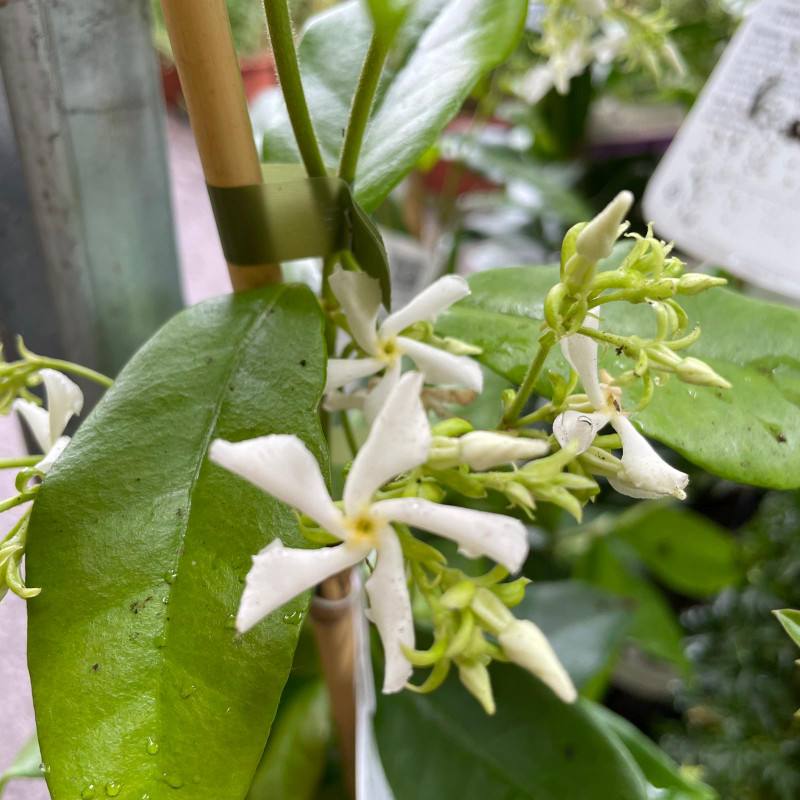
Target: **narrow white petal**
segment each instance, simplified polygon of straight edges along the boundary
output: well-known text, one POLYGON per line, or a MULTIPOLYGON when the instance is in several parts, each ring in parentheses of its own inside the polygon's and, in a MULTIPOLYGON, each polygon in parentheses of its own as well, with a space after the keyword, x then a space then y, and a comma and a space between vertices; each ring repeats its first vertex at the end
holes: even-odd
POLYGON ((332 412, 342 411, 354 409, 359 410, 363 409, 367 392, 363 389, 359 389, 349 393, 345 393, 337 391, 333 391, 326 394, 323 399, 322 407, 325 411, 332 412))
POLYGON ((379 336, 384 339, 396 335, 414 323, 426 320, 432 320, 440 313, 471 293, 466 281, 459 276, 449 275, 439 279, 427 287, 404 307, 388 316, 379 329, 379 336))
POLYGON ((381 409, 399 382, 401 373, 401 362, 399 358, 386 368, 384 374, 366 394, 363 406, 363 412, 367 423, 371 426, 375 421, 381 409))
POLYGON ((340 359, 332 358, 327 360, 327 376, 323 394, 327 394, 346 385, 351 382, 377 373, 385 367, 385 362, 374 358, 352 359, 340 359))
POLYGON ((498 634, 498 641, 507 656, 513 661, 541 679, 563 702, 572 703, 577 699, 577 692, 568 674, 559 660, 548 640, 540 629, 530 620, 516 620, 503 631, 498 634))
POLYGON ((82 410, 84 400, 82 391, 75 383, 60 372, 50 369, 42 369, 39 373, 42 377, 45 389, 49 421, 49 445, 45 450, 49 449, 63 433, 72 416, 79 415, 82 410))
POLYGON ((608 479, 612 486, 621 493, 629 496, 648 499, 670 495, 682 499, 686 497, 684 491, 689 479, 688 475, 672 467, 659 456, 644 436, 639 433, 628 419, 619 413, 611 421, 622 441, 622 468, 615 479, 608 479))
MULTIPOLYGON (((598 343, 589 337, 579 334, 574 334, 562 340, 561 345, 563 354, 580 378, 590 402, 595 409, 599 410, 604 408, 606 402, 598 378, 598 343)), ((588 314, 581 325, 587 328, 598 329, 599 321, 597 317, 588 314)))
POLYGON ((240 633, 244 633, 273 611, 326 578, 353 566, 363 559, 369 551, 368 547, 352 545, 348 543, 326 548, 308 550, 284 547, 280 539, 276 539, 254 556, 252 566, 246 577, 246 583, 237 614, 236 627, 240 633))
POLYGON ((365 585, 370 602, 369 617, 376 626, 380 635, 385 655, 385 669, 383 693, 388 694, 401 691, 412 674, 412 666, 402 651, 401 644, 412 649, 415 641, 412 611, 405 572, 404 559, 399 541, 394 531, 387 525, 379 534, 377 565, 365 585))
POLYGON ((342 515, 331 499, 316 460, 299 438, 293 435, 269 435, 262 437, 233 443, 220 439, 213 441, 209 450, 209 457, 212 462, 244 478, 288 505, 298 509, 306 514, 331 533, 343 539, 348 535, 342 524, 342 515))
POLYGON ((377 416, 366 441, 356 456, 345 483, 343 497, 345 512, 349 515, 357 515, 370 503, 376 490, 393 477, 426 462, 432 436, 420 397, 423 376, 416 372, 408 372, 400 380, 387 399, 377 416))
POLYGON ((569 410, 556 417, 553 426, 553 432, 562 448, 567 446, 571 441, 577 439, 579 446, 576 455, 580 455, 589 448, 599 430, 603 428, 610 420, 610 415, 602 412, 587 413, 569 410))
POLYGON ((376 332, 377 318, 381 300, 380 282, 363 273, 337 269, 330 278, 330 286, 346 317, 351 334, 358 345, 369 355, 376 355, 378 351, 378 342, 376 332))
POLYGON ((468 356, 458 356, 424 343, 403 337, 397 339, 400 349, 411 358, 424 375, 426 382, 436 384, 459 385, 478 393, 482 392, 483 376, 478 363, 468 356))
POLYGON ((47 474, 70 441, 70 436, 62 436, 57 439, 55 443, 48 451, 43 459, 37 463, 35 468, 44 474, 47 474))
POLYGON ((395 498, 374 503, 372 510, 375 515, 387 520, 401 522, 432 532, 456 542, 461 552, 470 557, 487 556, 512 572, 518 571, 524 563, 529 547, 527 530, 522 522, 504 515, 439 504, 416 498, 395 498))
POLYGON ((462 436, 456 440, 460 446, 460 461, 466 464, 476 471, 486 470, 499 465, 521 460, 528 460, 544 456, 549 450, 549 446, 546 441, 512 436, 505 434, 488 431, 473 431, 462 436))
POLYGON ((47 453, 52 445, 50 438, 50 424, 48 412, 31 401, 20 399, 16 399, 13 403, 14 410, 24 419, 36 441, 43 453, 47 453))

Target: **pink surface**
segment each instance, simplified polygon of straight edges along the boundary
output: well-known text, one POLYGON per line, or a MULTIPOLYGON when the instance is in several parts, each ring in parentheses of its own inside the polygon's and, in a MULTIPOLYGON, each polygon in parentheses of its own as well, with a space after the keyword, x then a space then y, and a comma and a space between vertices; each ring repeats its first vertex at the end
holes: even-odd
MULTIPOLYGON (((191 130, 185 120, 171 115, 167 121, 167 128, 174 217, 181 269, 184 299, 188 305, 230 291, 226 268, 219 243, 191 130)), ((25 603, 10 593, 0 604, 0 774, 4 771, 34 730, 33 710, 25 654, 25 603)), ((18 455, 25 451, 17 421, 13 418, 0 417, 0 458, 18 455)), ((28 781, 18 780, 10 783, 2 800, 46 800, 49 796, 42 780, 28 781)), ((0 499, 14 493, 14 471, 1 471, 0 476, 0 499)), ((0 517, 0 537, 16 518, 9 512, 0 517)))

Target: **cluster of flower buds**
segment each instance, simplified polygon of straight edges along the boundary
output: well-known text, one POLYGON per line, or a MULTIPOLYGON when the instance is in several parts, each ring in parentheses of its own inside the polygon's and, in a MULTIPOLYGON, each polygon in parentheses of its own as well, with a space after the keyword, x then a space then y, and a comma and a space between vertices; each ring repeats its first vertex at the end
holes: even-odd
POLYGON ((574 686, 541 630, 531 621, 518 619, 508 610, 522 601, 528 579, 522 578, 512 581, 504 581, 508 574, 502 567, 496 567, 483 576, 472 578, 457 569, 449 568, 434 556, 425 557, 412 564, 412 573, 417 589, 425 600, 430 611, 433 633, 433 644, 427 651, 405 649, 406 656, 415 667, 432 667, 429 677, 419 686, 411 685, 411 690, 423 693, 433 691, 445 680, 453 664, 458 670, 460 680, 490 715, 495 708, 488 667, 492 660, 514 662, 537 676, 565 702, 573 702, 577 696, 574 686))

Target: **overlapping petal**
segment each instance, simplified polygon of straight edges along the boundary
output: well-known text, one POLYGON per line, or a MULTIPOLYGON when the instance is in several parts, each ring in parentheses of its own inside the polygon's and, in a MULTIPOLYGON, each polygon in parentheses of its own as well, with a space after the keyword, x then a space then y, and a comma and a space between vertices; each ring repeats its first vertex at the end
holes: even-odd
POLYGON ((379 337, 384 338, 395 336, 414 323, 426 320, 432 320, 440 313, 471 293, 466 281, 459 276, 449 275, 439 279, 427 287, 404 307, 388 316, 379 329, 379 337))
POLYGON ((372 426, 388 396, 393 392, 400 380, 401 372, 401 362, 399 358, 388 366, 383 374, 366 394, 362 408, 367 423, 372 426))
POLYGON ((553 432, 562 448, 567 446, 573 440, 578 440, 578 449, 575 455, 580 455, 590 447, 596 435, 610 420, 610 415, 603 412, 588 413, 568 410, 558 416, 553 422, 553 432))
POLYGON ((445 506, 417 498, 395 498, 377 502, 373 506, 373 513, 388 521, 402 522, 439 535, 456 542, 461 552, 470 557, 487 556, 512 572, 518 571, 527 557, 529 546, 527 530, 522 522, 503 515, 451 506, 445 506))
POLYGON ((385 363, 381 360, 374 358, 352 359, 340 359, 332 358, 327 360, 327 377, 323 393, 327 394, 346 385, 351 382, 377 373, 385 367, 385 363))
POLYGON ((369 617, 376 626, 381 637, 385 658, 385 668, 383 692, 387 694, 401 691, 411 675, 412 667, 401 647, 414 648, 414 625, 402 551, 398 538, 392 529, 386 525, 379 533, 377 565, 365 585, 370 602, 369 617))
POLYGON ((376 331, 377 318, 381 300, 380 282, 363 273, 337 269, 330 278, 330 286, 346 317, 351 334, 358 345, 369 355, 378 355, 378 341, 376 331))
POLYGON ((424 343, 403 337, 399 337, 397 342, 403 352, 409 356, 424 375, 427 382, 448 385, 456 384, 477 392, 482 392, 483 376, 479 365, 472 359, 466 356, 458 356, 424 343))
POLYGON ((31 401, 20 399, 15 399, 13 405, 14 409, 25 421, 42 452, 47 453, 51 447, 53 443, 50 438, 50 423, 47 410, 37 405, 31 401))
POLYGON ((234 443, 219 439, 213 442, 209 451, 209 458, 218 465, 238 475, 287 504, 302 511, 334 535, 345 540, 349 535, 342 523, 342 515, 331 499, 316 460, 299 438, 293 435, 275 434, 234 443))
POLYGON ((610 477, 609 482, 618 492, 633 497, 643 499, 651 499, 671 495, 683 500, 686 496, 684 490, 689 480, 688 475, 672 467, 659 456, 644 436, 639 433, 628 419, 619 413, 612 420, 612 424, 622 440, 622 468, 615 478, 610 477))
POLYGON ((392 478, 426 461, 431 441, 431 435, 426 415, 420 397, 423 376, 417 372, 408 372, 401 379, 386 400, 376 418, 366 441, 355 458, 344 487, 343 498, 346 515, 358 515, 370 503, 376 490, 392 478))
MULTIPOLYGON (((598 380, 598 346, 596 340, 581 334, 574 334, 562 340, 561 345, 563 354, 580 378, 590 402, 595 409, 601 409, 607 404, 598 380)), ((599 328, 599 319, 591 314, 587 314, 583 322, 583 327, 595 329, 599 328)))
POLYGON ((346 543, 332 547, 310 550, 285 547, 277 538, 253 557, 253 564, 246 578, 245 587, 237 614, 236 625, 238 632, 244 633, 273 611, 326 578, 352 567, 364 558, 370 549, 368 545, 346 543))

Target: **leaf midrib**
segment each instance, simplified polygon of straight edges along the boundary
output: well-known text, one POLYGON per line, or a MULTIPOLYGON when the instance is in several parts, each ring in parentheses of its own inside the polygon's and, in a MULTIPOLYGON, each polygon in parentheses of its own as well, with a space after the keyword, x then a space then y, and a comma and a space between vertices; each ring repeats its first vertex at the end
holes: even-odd
MULTIPOLYGON (((260 324, 288 288, 284 284, 271 297, 261 310, 254 315, 231 359, 231 369, 226 373, 225 380, 220 382, 220 392, 216 400, 204 443, 199 452, 192 479, 188 487, 186 512, 180 517, 182 523, 174 569, 175 579, 172 584, 167 584, 166 594, 170 599, 179 575, 179 569, 184 552, 183 546, 191 518, 193 497, 211 439, 216 430, 218 421, 228 393, 228 388, 232 378, 240 368, 242 359, 260 324)), ((161 650, 159 675, 163 674, 167 659, 169 643, 169 616, 165 613, 163 627, 164 645, 161 650)), ((163 721, 161 682, 156 685, 155 700, 155 728, 161 734, 163 721)), ((162 755, 157 753, 152 765, 157 771, 162 761, 162 755)))

